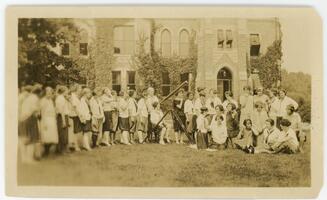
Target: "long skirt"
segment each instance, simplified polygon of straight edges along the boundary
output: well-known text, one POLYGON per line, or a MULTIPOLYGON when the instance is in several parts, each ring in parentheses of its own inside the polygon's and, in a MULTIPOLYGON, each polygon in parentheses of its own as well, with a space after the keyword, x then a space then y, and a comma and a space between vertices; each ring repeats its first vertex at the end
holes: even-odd
POLYGON ((121 131, 129 131, 130 129, 130 125, 128 116, 127 118, 124 118, 120 117, 119 120, 119 127, 121 131))
POLYGON ((129 118, 130 132, 131 133, 135 133, 136 132, 137 124, 137 116, 130 116, 129 118))
POLYGON ((118 123, 118 112, 113 110, 114 111, 109 111, 109 120, 110 118, 109 125, 109 131, 111 132, 115 132, 117 131, 118 123))
POLYGON ((103 131, 110 131, 111 116, 111 112, 109 111, 104 111, 105 121, 104 119, 103 127, 103 131))
POLYGON ((66 126, 64 126, 62 117, 63 116, 58 114, 57 117, 57 124, 59 139, 58 148, 59 152, 63 152, 66 148, 68 144, 68 126, 69 120, 68 122, 68 117, 66 114, 64 117, 64 121, 65 119, 66 126))
POLYGON ((56 119, 56 115, 52 115, 54 116, 43 116, 40 122, 40 130, 41 130, 40 134, 41 138, 41 142, 47 144, 57 144, 58 142, 58 132, 56 119))
POLYGON ((74 133, 76 134, 82 132, 82 124, 79 118, 80 117, 74 116, 70 118, 73 120, 73 125, 74 133))
POLYGON ((176 116, 173 115, 173 123, 174 131, 177 132, 184 132, 184 130, 182 126, 184 126, 185 129, 186 120, 186 116, 185 115, 178 112, 175 112, 176 116), (180 120, 180 121, 176 118, 178 117, 180 120))
POLYGON ((206 133, 198 132, 197 135, 197 148, 200 149, 207 149, 208 147, 208 134, 206 133))
POLYGON ((39 142, 40 138, 40 136, 38 124, 38 120, 36 116, 32 115, 24 121, 19 123, 19 136, 22 137, 27 138, 25 141, 26 144, 33 144, 39 142))
POLYGON ((148 117, 139 116, 137 121, 137 125, 136 130, 139 131, 143 131, 141 132, 146 133, 148 129, 148 117))

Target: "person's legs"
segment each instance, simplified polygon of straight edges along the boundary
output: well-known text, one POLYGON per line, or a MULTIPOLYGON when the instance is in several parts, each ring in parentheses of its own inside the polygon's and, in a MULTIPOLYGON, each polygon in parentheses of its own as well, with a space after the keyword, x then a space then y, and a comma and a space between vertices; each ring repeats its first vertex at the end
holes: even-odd
POLYGON ((164 137, 166 133, 166 128, 165 127, 161 127, 158 131, 160 133, 160 137, 159 144, 165 145, 164 138, 164 137))
POLYGON ((175 140, 176 144, 179 144, 180 143, 179 136, 179 132, 175 130, 174 132, 175 134, 175 140))
POLYGON ((90 144, 90 138, 92 134, 92 132, 88 131, 86 132, 84 132, 83 135, 83 148, 88 151, 92 150, 91 149, 90 144))

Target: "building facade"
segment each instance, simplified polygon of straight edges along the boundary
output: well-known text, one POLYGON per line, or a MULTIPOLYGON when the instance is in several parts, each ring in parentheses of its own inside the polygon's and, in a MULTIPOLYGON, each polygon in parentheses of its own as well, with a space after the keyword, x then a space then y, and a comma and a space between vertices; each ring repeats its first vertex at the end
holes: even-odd
MULTIPOLYGON (((221 95, 226 91, 230 90, 238 97, 243 87, 248 84, 249 71, 247 63, 250 57, 255 57, 265 53, 268 47, 281 37, 279 20, 275 18, 255 19, 223 18, 205 18, 201 19, 93 19, 75 19, 76 23, 81 29, 81 42, 78 44, 66 44, 62 45, 61 53, 67 56, 80 57, 85 60, 92 59, 96 78, 95 85, 107 86, 117 91, 129 88, 133 89, 143 84, 137 73, 137 68, 133 63, 134 56, 139 50, 138 46, 143 39, 145 51, 150 52, 151 20, 153 20, 158 27, 154 37, 154 49, 166 58, 174 55, 185 57, 189 55, 190 41, 190 37, 191 33, 195 33, 195 42, 197 45, 197 71, 196 76, 192 74, 181 76, 181 82, 185 80, 191 81, 195 81, 196 87, 204 87, 217 90, 221 95)), ((169 84, 169 80, 163 80, 165 86, 166 93, 173 89, 169 84)))

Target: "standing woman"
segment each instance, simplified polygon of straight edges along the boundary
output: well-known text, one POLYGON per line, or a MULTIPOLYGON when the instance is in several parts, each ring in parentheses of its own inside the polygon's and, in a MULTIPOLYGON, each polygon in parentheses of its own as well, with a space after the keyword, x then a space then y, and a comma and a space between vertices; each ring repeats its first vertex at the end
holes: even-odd
POLYGON ((226 91, 224 94, 226 99, 223 103, 222 105, 223 105, 225 111, 227 109, 227 105, 231 103, 234 104, 236 110, 238 108, 238 104, 236 100, 233 99, 233 93, 230 91, 226 91))
POLYGON ((92 97, 92 93, 90 89, 88 88, 84 88, 82 92, 82 96, 80 102, 80 109, 79 107, 80 112, 81 126, 83 133, 83 149, 87 151, 91 151, 90 142, 91 142, 92 134, 91 116, 90 105, 89 107, 89 102, 92 97))
POLYGON ((245 86, 243 89, 243 93, 244 92, 240 97, 241 114, 240 115, 240 127, 244 126, 244 123, 243 123, 245 119, 250 119, 253 111, 254 104, 253 97, 251 94, 251 89, 249 86, 245 86))
POLYGON ((185 129, 185 124, 186 118, 184 112, 184 90, 180 90, 177 95, 177 96, 173 101, 173 111, 174 109, 173 122, 174 130, 175 134, 176 144, 183 144, 183 135, 182 135, 184 131, 183 126, 185 129))
POLYGON ((122 132, 121 137, 121 143, 125 144, 126 145, 131 145, 131 143, 129 141, 129 132, 130 126, 129 121, 128 102, 128 95, 122 91, 120 91, 119 96, 118 108, 119 110, 119 127, 122 132))
POLYGON ((277 128, 281 129, 280 123, 284 115, 285 117, 287 110, 288 109, 286 109, 289 104, 293 105, 295 110, 298 108, 298 103, 291 98, 285 95, 287 94, 286 90, 282 89, 279 92, 279 97, 278 106, 279 108, 277 114, 276 120, 276 124, 277 128))
POLYGON ((270 118, 274 120, 274 124, 276 124, 277 116, 279 108, 279 100, 277 96, 278 95, 278 91, 275 89, 270 89, 268 92, 269 101, 268 102, 268 114, 269 118, 270 118))
POLYGON ((19 143, 21 159, 22 163, 33 163, 35 160, 35 145, 39 142, 40 138, 38 123, 38 118, 40 114, 40 98, 42 95, 42 85, 35 84, 31 92, 22 103, 21 108, 19 119, 20 126, 19 137, 19 143))
POLYGON ((40 109, 41 115, 40 126, 41 142, 44 146, 44 155, 46 156, 49 154, 50 146, 58 144, 58 134, 56 116, 56 111, 55 106, 53 100, 54 95, 53 93, 53 89, 50 87, 46 87, 45 90, 45 96, 41 99, 40 104, 40 109))
POLYGON ((78 139, 83 137, 82 130, 82 126, 80 118, 80 114, 81 114, 79 109, 81 104, 80 99, 82 95, 82 89, 81 85, 77 84, 74 84, 70 86, 69 105, 69 126, 73 128, 69 128, 69 135, 73 135, 73 141, 75 148, 75 150, 80 151, 78 139))
POLYGON ((111 105, 113 100, 113 99, 111 96, 111 92, 109 88, 105 88, 101 97, 101 101, 103 106, 104 114, 103 132, 103 141, 102 141, 106 146, 110 146, 109 142, 110 134, 110 129, 111 117, 112 111, 113 109, 111 105))
POLYGON ((143 142, 143 134, 147 133, 148 127, 148 117, 149 115, 147 105, 146 106, 147 91, 148 90, 144 89, 138 102, 137 107, 138 109, 137 130, 139 144, 143 142))
POLYGON ((55 100, 55 104, 57 116, 57 126, 59 137, 58 152, 61 153, 67 153, 68 151, 68 127, 69 123, 68 116, 69 112, 68 111, 68 102, 65 96, 68 92, 68 89, 64 86, 59 86, 57 90, 57 96, 55 100))
POLYGON ((101 100, 102 93, 103 93, 101 88, 98 87, 94 89, 94 95, 90 100, 90 109, 92 116, 92 121, 91 119, 92 125, 92 147, 94 148, 99 146, 100 144, 106 146, 106 144, 101 142, 103 141, 102 133, 103 135, 103 133, 102 129, 104 120, 104 113, 101 100))
POLYGON ((137 111, 138 109, 136 99, 136 91, 134 90, 130 90, 128 94, 129 98, 128 99, 128 106, 129 118, 130 128, 129 132, 130 136, 130 142, 131 144, 135 144, 134 139, 135 141, 134 134, 136 132, 137 120, 137 111))
POLYGON ((201 110, 201 112, 196 121, 197 123, 197 132, 196 137, 197 149, 201 150, 202 149, 208 149, 208 137, 207 135, 209 127, 209 123, 206 117, 207 113, 208 115, 208 110, 206 107, 202 107, 201 110))
POLYGON ((194 134, 196 130, 196 118, 194 106, 195 106, 194 95, 194 94, 189 92, 188 94, 187 92, 187 99, 185 102, 184 107, 184 111, 186 118, 186 129, 187 133, 186 133, 188 137, 190 145, 192 145, 189 147, 195 147, 195 141, 194 134))
POLYGON ((228 147, 229 142, 230 143, 232 147, 233 149, 234 147, 234 141, 233 143, 234 138, 238 136, 239 131, 239 127, 238 114, 236 110, 236 105, 233 103, 228 103, 226 107, 227 110, 226 115, 226 124, 228 136, 226 143, 226 147, 228 147))
POLYGON ((118 100, 117 93, 114 89, 111 93, 111 97, 110 104, 111 109, 109 112, 110 119, 109 123, 110 139, 111 145, 115 145, 116 143, 116 134, 118 127, 118 120, 119 116, 118 109, 118 100))

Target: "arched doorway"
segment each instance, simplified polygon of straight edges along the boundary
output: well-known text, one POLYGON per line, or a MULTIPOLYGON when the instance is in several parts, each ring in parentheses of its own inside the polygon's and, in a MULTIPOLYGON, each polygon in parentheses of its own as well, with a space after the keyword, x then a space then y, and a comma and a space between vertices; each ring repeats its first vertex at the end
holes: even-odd
POLYGON ((218 72, 217 77, 217 91, 220 96, 222 100, 225 100, 224 93, 227 91, 232 91, 232 74, 230 70, 226 67, 222 67, 218 72))

